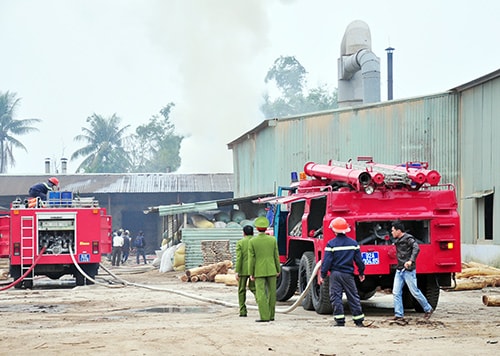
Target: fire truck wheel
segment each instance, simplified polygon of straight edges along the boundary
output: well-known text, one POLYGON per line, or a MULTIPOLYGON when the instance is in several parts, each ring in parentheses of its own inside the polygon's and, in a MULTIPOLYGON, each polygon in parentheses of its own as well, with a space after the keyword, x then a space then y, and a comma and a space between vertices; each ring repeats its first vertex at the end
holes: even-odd
MULTIPOLYGON (((309 280, 312 275, 312 271, 314 270, 315 260, 314 252, 310 251, 306 251, 302 256, 300 261, 299 270, 299 292, 302 293, 305 289, 309 280)), ((305 310, 314 310, 314 307, 312 299, 312 290, 310 289, 302 301, 302 305, 305 310)))
MULTIPOLYGON (((426 298, 433 309, 436 309, 439 299, 440 289, 435 276, 431 274, 429 275, 421 275, 417 277, 417 283, 419 288, 426 298)), ((416 312, 424 312, 423 308, 419 304, 415 299, 414 304, 416 312)))
MULTIPOLYGON (((14 281, 15 281, 21 277, 21 267, 19 266, 14 265, 10 266, 10 275, 14 281)), ((22 282, 19 283, 15 285, 16 290, 22 288, 22 282)))
POLYGON ((282 266, 281 272, 277 280, 277 292, 276 290, 277 301, 286 301, 290 299, 295 293, 297 289, 298 283, 298 270, 296 266, 294 267, 286 266, 282 266))
POLYGON ((84 286, 85 284, 85 277, 78 271, 75 272, 74 276, 76 280, 76 286, 84 286))
POLYGON ((312 286, 311 292, 312 290, 312 299, 314 308, 318 314, 332 314, 333 310, 330 300, 329 291, 329 278, 325 278, 320 286, 317 282, 317 278, 316 276, 312 286))
POLYGON ((359 291, 358 289, 359 296, 361 300, 366 300, 370 298, 375 295, 376 291, 375 288, 374 290, 366 292, 364 291, 359 291))
POLYGON ((32 289, 33 287, 33 280, 31 279, 24 279, 22 283, 24 288, 28 289, 32 289))

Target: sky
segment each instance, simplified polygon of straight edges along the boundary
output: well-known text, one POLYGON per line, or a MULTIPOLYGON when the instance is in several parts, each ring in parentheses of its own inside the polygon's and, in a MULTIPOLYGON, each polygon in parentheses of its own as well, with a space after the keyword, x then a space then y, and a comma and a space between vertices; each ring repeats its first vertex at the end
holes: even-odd
MULTIPOLYGON (((8 174, 44 174, 45 158, 51 158, 51 172, 60 172, 60 158, 69 158, 83 143, 73 140, 87 126, 86 119, 94 113, 106 117, 116 114, 131 134, 171 101, 175 104, 170 116, 177 133, 185 137, 181 149, 181 166, 177 173, 233 173, 232 151, 226 145, 267 119, 259 111, 263 95, 270 88, 263 80, 276 59, 281 56, 294 56, 308 72, 307 79, 310 88, 324 85, 333 90, 338 86, 337 66, 342 38, 349 22, 363 20, 370 27, 373 52, 380 58, 382 102, 387 100, 387 47, 393 47, 393 90, 394 100, 443 92, 500 69, 500 48, 498 40, 500 1, 484 0, 477 3, 466 0, 423 0, 416 2, 393 0, 343 2, 325 0, 0 0, 0 93, 15 92, 20 100, 15 119, 39 118, 38 131, 18 138, 28 150, 14 149, 16 165, 8 169, 8 174)), ((82 160, 69 160, 67 173, 74 173, 82 160)))

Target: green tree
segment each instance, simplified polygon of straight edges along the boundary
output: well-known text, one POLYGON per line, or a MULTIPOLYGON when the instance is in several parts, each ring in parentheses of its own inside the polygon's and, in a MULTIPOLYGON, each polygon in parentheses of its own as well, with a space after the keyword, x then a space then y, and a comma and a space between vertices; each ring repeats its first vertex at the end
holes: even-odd
POLYGON ((294 56, 280 56, 269 70, 265 78, 265 83, 274 82, 280 94, 276 99, 272 100, 269 94, 264 94, 264 102, 261 106, 261 110, 266 117, 281 117, 337 108, 337 96, 336 89, 333 93, 329 93, 326 86, 322 86, 312 89, 304 94, 307 82, 307 71, 294 56))
POLYGON ((13 148, 20 148, 27 151, 26 147, 14 136, 24 135, 34 131, 38 131, 38 129, 29 125, 42 121, 39 119, 24 119, 18 120, 14 119, 17 107, 18 107, 20 100, 15 93, 6 92, 0 94, 0 173, 6 173, 8 165, 12 167, 15 165, 15 161, 13 153, 13 148))
POLYGON ((129 126, 120 127, 121 119, 115 114, 108 118, 103 117, 94 113, 92 116, 88 117, 86 121, 91 126, 88 128, 82 127, 83 134, 77 135, 74 141, 81 141, 86 143, 87 145, 79 149, 72 154, 71 159, 77 159, 81 157, 85 157, 75 172, 94 173, 121 173, 128 172, 130 167, 130 163, 127 151, 124 149, 123 144, 124 135, 129 126))
POLYGON ((175 134, 175 127, 170 121, 170 114, 172 109, 175 105, 171 102, 161 109, 159 114, 153 115, 148 123, 137 127, 136 132, 129 141, 129 148, 132 164, 132 171, 137 172, 171 172, 175 171, 179 168, 181 163, 180 154, 180 148, 183 137, 175 134))

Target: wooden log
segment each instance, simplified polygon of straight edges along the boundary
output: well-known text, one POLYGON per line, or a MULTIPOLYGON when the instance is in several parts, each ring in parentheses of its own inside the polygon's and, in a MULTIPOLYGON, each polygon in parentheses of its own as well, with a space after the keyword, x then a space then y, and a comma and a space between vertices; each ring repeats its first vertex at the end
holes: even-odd
POLYGON ((184 274, 185 275, 180 276, 179 278, 182 282, 186 282, 190 281, 188 276, 184 274))
POLYGON ((482 300, 484 305, 489 306, 500 306, 500 295, 494 295, 496 296, 489 295, 491 296, 483 295, 482 300))
POLYGON ((467 278, 473 276, 481 276, 496 275, 500 275, 500 270, 495 268, 486 266, 487 267, 474 267, 463 269, 462 272, 457 273, 456 277, 460 279, 463 278, 467 278))
POLYGON ((468 262, 463 262, 462 264, 462 268, 482 268, 493 269, 500 273, 500 269, 484 264, 472 261, 468 262))
POLYGON ((207 274, 212 270, 221 268, 221 266, 225 266, 226 268, 230 268, 232 267, 232 263, 230 260, 226 260, 221 262, 204 266, 192 268, 187 270, 185 272, 188 277, 195 276, 201 274, 207 274))
POLYGON ((210 271, 207 275, 209 281, 214 281, 215 276, 218 274, 227 274, 228 267, 224 264, 218 264, 214 269, 210 271))
POLYGON ((208 276, 205 274, 201 274, 198 276, 200 281, 205 282, 208 280, 208 276))
POLYGON ((214 277, 214 281, 217 283, 223 283, 228 286, 236 286, 238 285, 238 281, 236 279, 235 274, 218 274, 214 277))
POLYGON ((500 287, 500 275, 490 275, 492 276, 488 276, 480 277, 486 282, 486 286, 495 287, 500 287))
POLYGON ((489 275, 485 276, 473 276, 473 277, 457 279, 457 287, 453 290, 470 290, 481 289, 487 287, 496 287, 500 286, 500 275, 489 275))
POLYGON ((185 274, 189 277, 195 276, 200 274, 204 274, 208 273, 212 268, 213 270, 213 265, 209 265, 205 266, 202 266, 189 269, 188 268, 185 272, 185 274))
POLYGON ((459 279, 461 280, 457 280, 457 284, 455 288, 452 290, 456 291, 469 290, 474 290, 481 289, 485 287, 486 287, 486 283, 484 280, 470 279, 459 279))
POLYGON ((191 282, 197 282, 199 281, 199 277, 197 276, 191 276, 190 279, 191 282))

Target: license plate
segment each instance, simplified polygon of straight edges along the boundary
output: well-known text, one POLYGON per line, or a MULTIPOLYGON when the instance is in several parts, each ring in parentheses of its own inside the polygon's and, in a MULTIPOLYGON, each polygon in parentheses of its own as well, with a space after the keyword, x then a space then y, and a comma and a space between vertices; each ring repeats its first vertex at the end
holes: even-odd
POLYGON ((79 254, 79 262, 90 262, 90 254, 79 254))
POLYGON ((376 265, 380 263, 379 258, 379 253, 376 251, 372 252, 362 252, 362 259, 365 265, 376 265))

